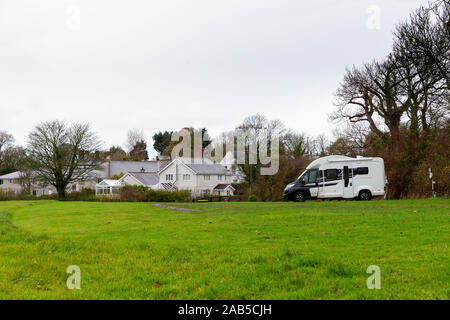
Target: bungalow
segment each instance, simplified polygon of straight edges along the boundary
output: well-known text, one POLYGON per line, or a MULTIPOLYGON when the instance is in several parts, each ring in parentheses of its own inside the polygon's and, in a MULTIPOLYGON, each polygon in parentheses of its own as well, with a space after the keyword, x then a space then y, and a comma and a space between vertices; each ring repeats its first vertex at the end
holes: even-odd
POLYGON ((106 179, 97 184, 95 188, 97 195, 118 195, 121 187, 128 185, 134 185, 143 186, 155 189, 159 182, 159 178, 157 173, 149 172, 130 172, 123 175, 119 180, 106 179))

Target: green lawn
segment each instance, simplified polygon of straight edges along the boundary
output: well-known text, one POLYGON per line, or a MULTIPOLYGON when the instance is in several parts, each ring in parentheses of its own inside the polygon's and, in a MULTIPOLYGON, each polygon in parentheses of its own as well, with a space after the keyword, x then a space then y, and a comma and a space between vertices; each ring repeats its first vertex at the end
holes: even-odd
POLYGON ((430 199, 424 200, 356 202, 334 201, 295 203, 240 203, 168 204, 198 211, 184 212, 155 206, 149 203, 112 203, 37 201, 0 202, 0 299, 449 299, 450 267, 449 253, 450 227, 450 199, 430 199), (77 264, 81 269, 81 290, 68 290, 66 286, 66 267, 77 264), (366 284, 368 265, 378 265, 381 269, 381 290, 368 290, 366 284))

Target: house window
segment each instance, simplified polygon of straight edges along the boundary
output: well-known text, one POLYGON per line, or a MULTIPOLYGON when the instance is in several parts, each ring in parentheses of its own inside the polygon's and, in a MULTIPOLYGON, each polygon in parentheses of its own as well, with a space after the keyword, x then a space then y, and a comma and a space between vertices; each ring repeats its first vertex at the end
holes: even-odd
POLYGON ((76 185, 72 185, 72 191, 76 191, 76 185))
POLYGON ((4 180, 0 179, 0 185, 4 184, 3 183, 3 181, 4 180))
POLYGON ((205 175, 204 178, 205 181, 210 181, 210 176, 209 175, 205 175))
POLYGON ((166 177, 166 181, 172 181, 173 179, 173 174, 167 174, 166 177))
POLYGON ((97 183, 101 183, 102 179, 103 178, 97 178, 97 183))
POLYGON ((35 190, 33 190, 32 193, 33 196, 37 196, 37 191, 35 190))
POLYGON ((183 180, 188 181, 190 180, 190 174, 183 174, 183 180))
POLYGON ((218 175, 218 180, 221 181, 222 181, 223 176, 222 175, 218 175))

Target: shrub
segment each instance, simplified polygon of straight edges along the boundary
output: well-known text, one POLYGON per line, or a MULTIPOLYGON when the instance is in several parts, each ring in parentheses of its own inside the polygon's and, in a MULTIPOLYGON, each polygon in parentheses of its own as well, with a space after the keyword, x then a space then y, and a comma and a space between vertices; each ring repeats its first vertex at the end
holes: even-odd
POLYGON ((58 199, 58 195, 55 193, 56 194, 52 194, 44 195, 40 196, 38 199, 47 200, 56 200, 58 199))
MULTIPOLYGON (((176 191, 156 190, 150 189, 146 187, 140 186, 125 186, 120 189, 120 201, 131 202, 180 202, 189 200, 189 191, 176 191)), ((108 198, 107 196, 102 198, 108 198)))
MULTIPOLYGON (((68 201, 91 201, 95 200, 95 191, 91 189, 85 188, 84 188, 80 191, 74 191, 67 194, 65 199, 61 200, 68 201)), ((57 199, 57 194, 56 197, 57 199)))
POLYGON ((254 202, 258 201, 258 200, 257 196, 253 195, 251 195, 248 197, 248 201, 254 202))
POLYGON ((177 202, 188 201, 189 199, 189 192, 187 191, 175 191, 157 190, 149 189, 146 193, 146 201, 157 202, 177 202))
POLYGON ((121 201, 130 202, 138 202, 145 201, 146 199, 146 193, 148 189, 147 187, 139 186, 125 186, 121 188, 120 189, 120 199, 121 201))
POLYGON ((15 192, 12 190, 0 190, 0 201, 13 200, 16 196, 15 192))

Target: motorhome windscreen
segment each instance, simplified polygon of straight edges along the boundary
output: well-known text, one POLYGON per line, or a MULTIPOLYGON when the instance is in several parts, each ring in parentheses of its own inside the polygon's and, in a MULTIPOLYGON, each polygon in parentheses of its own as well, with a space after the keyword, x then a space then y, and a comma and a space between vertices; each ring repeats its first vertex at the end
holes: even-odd
POLYGON ((299 180, 305 175, 307 171, 304 171, 298 178, 297 180, 299 180))

